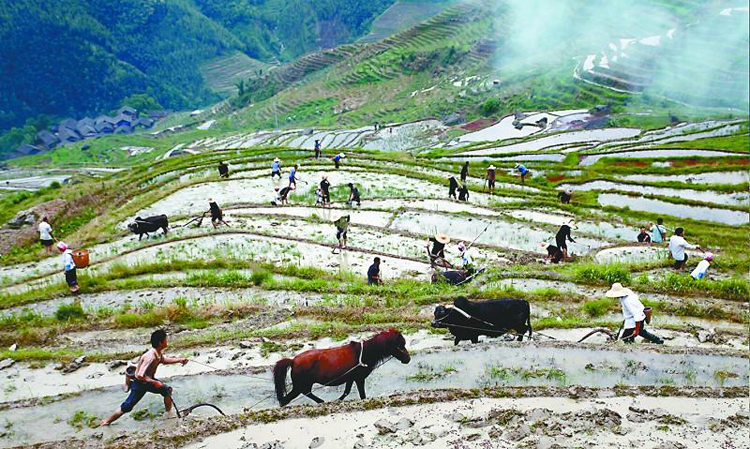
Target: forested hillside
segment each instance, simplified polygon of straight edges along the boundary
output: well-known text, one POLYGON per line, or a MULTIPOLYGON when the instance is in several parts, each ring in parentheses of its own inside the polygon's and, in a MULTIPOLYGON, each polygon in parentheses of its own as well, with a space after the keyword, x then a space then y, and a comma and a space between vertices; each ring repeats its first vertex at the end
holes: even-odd
POLYGON ((389 6, 394 0, 330 0, 311 2, 300 0, 110 0, 32 0, 23 2, 0 0, 0 132, 42 115, 55 117, 93 115, 105 112, 133 93, 148 93, 167 108, 194 107, 217 99, 216 95, 208 88, 198 69, 200 64, 215 57, 238 51, 270 62, 290 60, 308 51, 354 39, 365 33, 371 20, 389 6))

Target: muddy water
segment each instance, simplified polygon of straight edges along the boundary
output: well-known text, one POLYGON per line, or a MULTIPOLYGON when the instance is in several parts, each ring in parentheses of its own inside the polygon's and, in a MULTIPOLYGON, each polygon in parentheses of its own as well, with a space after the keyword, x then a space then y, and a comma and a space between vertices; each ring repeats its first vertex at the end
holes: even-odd
POLYGON ((674 197, 710 203, 733 206, 742 206, 747 205, 750 201, 750 193, 744 192, 723 193, 723 192, 673 188, 648 186, 632 184, 624 184, 600 180, 579 184, 563 184, 558 187, 565 190, 570 189, 576 191, 603 190, 612 190, 645 194, 674 197))
POLYGON ((643 148, 647 148, 654 145, 658 145, 670 143, 691 141, 704 138, 725 136, 737 133, 740 129, 740 125, 730 125, 722 127, 713 130, 700 132, 684 135, 678 135, 659 139, 653 142, 648 145, 633 147, 634 149, 643 148))
MULTIPOLYGON (((393 228, 426 235, 433 235, 437 233, 444 233, 454 238, 471 241, 478 236, 489 225, 487 231, 481 235, 477 241, 481 243, 520 250, 546 254, 545 250, 541 248, 540 244, 554 239, 556 231, 540 229, 527 224, 507 222, 495 219, 490 221, 485 219, 443 216, 418 212, 407 212, 398 216, 393 223, 393 228)), ((582 254, 606 244, 597 240, 586 238, 577 238, 573 235, 577 243, 570 242, 568 246, 571 253, 582 254)))
POLYGON ((730 225, 743 225, 748 223, 749 219, 747 212, 696 206, 691 206, 671 203, 664 201, 639 197, 633 197, 626 195, 605 193, 598 196, 598 203, 604 206, 628 207, 632 210, 663 214, 684 218, 722 223, 730 225))
MULTIPOLYGON (((592 350, 587 348, 538 346, 534 344, 508 345, 489 343, 470 345, 465 342, 454 350, 414 353, 410 364, 404 365, 393 359, 377 369, 367 380, 366 388, 369 398, 425 388, 472 388, 495 385, 506 386, 541 385, 575 385, 609 387, 619 384, 638 385, 666 385, 739 386, 748 384, 748 359, 736 357, 725 357, 689 354, 663 354, 625 350, 592 350), (720 371, 733 372, 738 377, 722 379, 715 374, 720 371)), ((82 410, 101 418, 112 412, 126 396, 119 387, 109 387, 43 405, 0 411, 0 421, 12 421, 14 432, 3 437, 0 444, 6 446, 64 439, 73 436, 84 437, 95 432, 87 428, 77 433, 67 422, 75 411, 82 410)), ((181 407, 204 401, 216 403, 227 413, 237 413, 256 404, 255 408, 276 407, 270 371, 252 375, 205 375, 165 379, 175 389, 174 400, 181 407)), ((161 419, 134 421, 132 415, 121 418, 116 425, 118 430, 150 430, 165 424, 161 419)), ((162 411, 161 398, 155 395, 146 395, 137 408, 145 408, 158 416, 162 411)), ((314 391, 325 400, 332 400, 340 394, 344 386, 314 391)), ((215 412, 208 409, 199 409, 194 412, 196 416, 213 416, 215 412)), ((309 399, 302 397, 292 404, 311 403, 309 399)), ((354 391, 348 399, 357 398, 354 391)))
MULTIPOLYGON (((578 222, 577 220, 576 225, 577 230, 583 233, 596 236, 600 238, 631 241, 635 241, 639 231, 632 228, 614 225, 605 221, 597 222, 578 222)), ((558 226, 571 222, 569 221, 575 217, 570 216, 546 213, 528 210, 514 210, 505 212, 514 218, 540 223, 546 223, 558 226)))
MULTIPOLYGON (((515 120, 515 115, 511 115, 504 118, 496 124, 476 132, 465 134, 459 138, 459 142, 473 142, 492 141, 524 137, 541 132, 545 129, 534 126, 526 126, 519 130, 512 125, 515 120)), ((543 117, 543 114, 530 113, 532 114, 528 117, 520 122, 532 124, 543 117)), ((548 121, 552 122, 557 116, 549 116, 548 121)))
POLYGON ((307 218, 313 216, 328 222, 337 219, 343 215, 350 215, 352 224, 363 224, 381 227, 386 227, 394 215, 391 213, 371 211, 362 211, 354 209, 338 209, 318 207, 293 207, 259 208, 255 208, 233 209, 226 212, 226 216, 239 215, 249 216, 256 215, 284 215, 307 218))
POLYGON ((689 184, 725 184, 730 185, 747 183, 750 182, 750 172, 744 171, 735 171, 731 172, 717 172, 703 173, 684 175, 656 175, 642 174, 621 176, 618 179, 625 181, 644 182, 681 182, 689 184))
MULTIPOLYGON (((448 213, 466 213, 476 215, 498 216, 502 213, 493 210, 472 205, 468 203, 445 200, 430 199, 420 200, 385 199, 381 200, 368 201, 367 206, 378 209, 397 210, 403 208, 423 209, 428 211, 448 213)), ((498 196, 492 200, 497 203, 507 203, 517 201, 516 199, 509 197, 502 197, 498 196)))
MULTIPOLYGON (((91 273, 101 273, 118 264, 133 264, 191 257, 207 260, 230 257, 252 258, 286 264, 303 264, 364 273, 367 253, 352 252, 332 257, 330 248, 308 243, 300 243, 284 239, 290 237, 303 238, 322 243, 336 244, 335 229, 331 222, 346 214, 351 214, 355 225, 362 224, 386 227, 392 217, 392 213, 372 211, 294 207, 273 209, 241 209, 227 211, 227 216, 234 229, 278 236, 277 238, 239 235, 229 236, 211 234, 209 228, 178 228, 169 233, 170 238, 199 237, 183 241, 165 241, 160 235, 152 240, 165 243, 151 248, 139 243, 133 235, 118 241, 93 247, 94 262, 128 251, 133 251, 110 261, 94 265, 87 270, 91 273), (316 215, 321 223, 311 223, 283 217, 277 218, 254 215, 258 211, 288 211, 300 216, 305 214, 316 215), (244 212, 256 216, 245 217, 244 212)), ((350 230, 348 244, 352 247, 384 252, 401 257, 424 258, 423 242, 416 239, 382 231, 361 228, 350 230)), ((4 284, 37 275, 49 275, 37 281, 24 283, 3 289, 2 293, 14 293, 49 284, 62 282, 62 278, 55 273, 60 261, 59 255, 36 263, 3 267, 0 272, 4 284)), ((383 268, 385 277, 392 275, 396 277, 408 272, 425 269, 421 264, 394 258, 391 263, 383 268)), ((459 209, 470 206, 437 200, 423 205, 441 207, 445 205, 459 209)), ((484 250, 475 256, 481 258, 488 257, 495 258, 497 254, 484 254, 484 250)), ((477 208, 489 215, 493 211, 477 208)), ((391 204, 383 203, 393 207, 404 202, 391 204)))
MULTIPOLYGON (((188 303, 203 307, 213 304, 247 302, 258 302, 279 305, 285 305, 298 304, 303 305, 312 304, 320 300, 320 295, 313 293, 300 294, 296 292, 275 290, 271 291, 253 288, 234 289, 220 288, 173 287, 175 288, 165 288, 126 290, 79 295, 78 298, 84 309, 92 313, 101 308, 112 308, 117 309, 124 306, 140 307, 145 305, 152 306, 158 306, 169 305, 177 299, 185 299, 188 303)), ((53 315, 61 305, 71 302, 71 298, 59 298, 4 310, 1 314, 17 314, 27 310, 44 315, 53 315)), ((195 272, 196 275, 209 272, 195 272)))
MULTIPOLYGON (((552 154, 547 153, 543 154, 526 154, 511 156, 500 156, 472 157, 471 161, 498 161, 501 163, 506 163, 528 161, 544 161, 559 162, 561 161, 566 157, 562 154, 552 154)), ((466 157, 451 156, 443 159, 455 161, 466 161, 466 157)))
POLYGON ((743 156, 743 154, 737 153, 708 150, 692 150, 686 149, 682 150, 672 149, 665 149, 663 150, 648 150, 636 151, 616 152, 588 155, 584 155, 580 164, 584 166, 592 165, 602 158, 614 158, 623 159, 636 158, 640 159, 659 158, 682 157, 726 157, 735 156, 733 157, 743 156))
POLYGON ((488 155, 506 153, 511 153, 534 152, 547 148, 581 142, 592 143, 597 143, 605 141, 629 138, 640 134, 641 130, 637 129, 623 128, 606 128, 608 129, 578 131, 558 134, 525 142, 487 149, 468 151, 460 154, 469 155, 488 155))
MULTIPOLYGON (((263 203, 270 202, 274 196, 273 187, 286 183, 284 181, 274 184, 270 179, 234 180, 222 182, 201 184, 183 189, 137 213, 141 216, 148 216, 156 214, 179 215, 198 214, 208 209, 207 199, 210 197, 223 206, 241 202, 263 203)), ((308 184, 301 182, 297 185, 300 191, 305 192, 313 189, 323 175, 327 175, 332 186, 345 185, 350 182, 360 184, 363 201, 367 201, 368 196, 435 197, 443 197, 447 192, 447 186, 438 185, 404 176, 374 173, 356 173, 343 171, 325 172, 306 172, 303 167, 299 173, 299 178, 308 182, 308 184)), ((484 204, 490 201, 490 196, 477 194, 472 196, 472 202, 484 204)))

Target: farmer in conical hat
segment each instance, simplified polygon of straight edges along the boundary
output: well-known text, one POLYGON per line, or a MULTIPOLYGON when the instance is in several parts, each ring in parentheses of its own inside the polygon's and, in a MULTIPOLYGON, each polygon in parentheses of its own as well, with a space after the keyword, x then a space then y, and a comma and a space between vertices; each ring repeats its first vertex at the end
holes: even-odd
POLYGON ((337 169, 341 168, 340 167, 341 160, 346 157, 344 153, 340 153, 336 155, 331 159, 334 161, 335 167, 337 169))
POLYGON ((428 252, 431 264, 433 266, 437 264, 441 266, 446 269, 453 267, 447 262, 445 255, 445 246, 450 242, 450 238, 445 234, 439 233, 429 239, 427 245, 428 252), (430 244, 432 244, 432 248, 430 250, 430 244))
POLYGON ((486 180, 488 188, 489 193, 494 193, 496 173, 496 168, 494 165, 490 165, 487 169, 486 174, 486 180))
POLYGON ((557 195, 561 202, 561 203, 566 204, 570 204, 570 202, 572 198, 573 191, 571 189, 567 189, 564 191, 559 191, 557 195))
POLYGON ((657 344, 664 344, 663 340, 657 336, 652 334, 645 330, 645 324, 650 321, 650 317, 648 317, 644 306, 640 301, 637 294, 631 290, 623 287, 620 283, 614 283, 611 289, 606 293, 606 297, 619 299, 621 305, 624 318, 624 330, 621 339, 627 343, 633 343, 636 336, 640 336, 647 340, 657 344))

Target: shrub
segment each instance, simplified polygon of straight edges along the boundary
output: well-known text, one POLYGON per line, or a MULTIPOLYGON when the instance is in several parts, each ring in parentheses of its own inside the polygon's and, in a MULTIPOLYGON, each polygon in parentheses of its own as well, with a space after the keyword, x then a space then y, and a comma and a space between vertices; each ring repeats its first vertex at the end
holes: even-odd
POLYGON ((83 319, 87 316, 80 303, 75 302, 68 304, 64 304, 59 307, 55 313, 55 316, 58 321, 63 321, 78 320, 83 319))
POLYGON ((163 324, 163 317, 160 315, 153 312, 149 312, 145 314, 126 313, 116 316, 114 320, 116 327, 124 328, 153 327, 159 326, 163 324))
POLYGON ((575 267, 574 272, 574 276, 577 282, 586 283, 605 283, 609 285, 618 282, 624 284, 631 284, 631 276, 629 270, 624 266, 617 264, 604 265, 590 264, 585 264, 575 267))
POLYGON ((591 317, 600 317, 604 315, 613 305, 614 301, 608 298, 602 298, 602 299, 591 301, 586 302, 583 306, 583 310, 591 317))
POLYGON ((83 410, 77 410, 74 414, 68 421, 69 425, 79 430, 79 431, 86 427, 90 428, 94 428, 98 425, 98 420, 96 416, 94 416, 83 410))
POLYGON ((271 279, 271 275, 268 271, 262 270, 258 270, 260 271, 255 271, 251 274, 250 279, 252 283, 256 286, 260 286, 267 282, 267 281, 271 279))
POLYGON ((481 114, 485 116, 489 116, 499 111, 501 105, 499 99, 495 98, 490 98, 483 103, 480 107, 481 114))

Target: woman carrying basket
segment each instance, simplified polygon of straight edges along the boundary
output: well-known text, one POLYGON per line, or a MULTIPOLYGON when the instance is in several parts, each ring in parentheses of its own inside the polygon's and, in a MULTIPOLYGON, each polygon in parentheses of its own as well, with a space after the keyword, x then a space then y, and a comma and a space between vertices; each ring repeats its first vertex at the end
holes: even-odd
POLYGON ((77 294, 79 290, 76 271, 76 265, 73 257, 72 250, 68 248, 67 244, 61 241, 57 245, 57 249, 63 254, 63 263, 66 282, 70 289, 71 293, 77 294))

